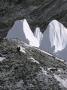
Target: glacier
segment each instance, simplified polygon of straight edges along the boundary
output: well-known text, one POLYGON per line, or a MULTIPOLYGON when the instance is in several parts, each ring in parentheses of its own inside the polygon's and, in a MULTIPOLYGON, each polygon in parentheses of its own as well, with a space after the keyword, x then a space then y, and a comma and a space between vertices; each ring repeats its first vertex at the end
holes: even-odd
POLYGON ((12 39, 10 40, 15 39, 20 40, 32 46, 39 47, 39 43, 37 39, 35 38, 33 33, 32 30, 31 30, 29 25, 26 19, 22 19, 24 20, 17 20, 13 26, 9 31, 6 37, 8 40, 12 39))
POLYGON ((33 33, 26 19, 22 19, 24 20, 17 20, 14 24, 13 26, 9 31, 6 37, 8 40, 13 39, 11 40, 15 39, 23 41, 25 43, 26 43, 31 46, 38 47, 39 49, 49 53, 52 54, 52 55, 57 57, 61 59, 67 60, 67 54, 66 56, 67 50, 67 28, 62 24, 56 20, 52 20, 47 27, 43 34, 42 33, 40 30, 40 27, 36 27, 35 32, 33 33))
POLYGON ((63 58, 61 59, 67 60, 67 54, 66 56, 67 50, 67 29, 64 27, 65 26, 56 20, 52 20, 47 27, 48 28, 44 31, 43 35, 43 39, 42 40, 39 48, 52 54, 58 57, 59 58, 63 58))
POLYGON ((36 37, 39 42, 39 44, 40 44, 43 37, 43 33, 41 32, 39 27, 36 27, 34 34, 35 38, 36 37))

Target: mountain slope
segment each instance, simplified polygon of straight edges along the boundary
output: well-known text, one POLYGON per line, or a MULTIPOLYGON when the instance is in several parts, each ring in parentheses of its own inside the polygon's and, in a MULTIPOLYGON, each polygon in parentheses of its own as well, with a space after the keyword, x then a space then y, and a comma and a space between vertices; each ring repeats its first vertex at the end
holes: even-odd
POLYGON ((28 45, 22 42, 3 40, 4 41, 0 42, 0 56, 1 58, 5 57, 4 58, 1 62, 0 60, 0 90, 19 90, 17 89, 22 90, 46 90, 44 89, 51 90, 66 90, 67 88, 65 84, 66 84, 66 81, 63 80, 67 78, 67 65, 62 61, 45 52, 41 51, 37 48, 31 47, 28 45), (22 48, 21 52, 19 52, 17 51, 17 47, 19 44, 22 48), (64 82, 61 82, 62 81, 64 82))

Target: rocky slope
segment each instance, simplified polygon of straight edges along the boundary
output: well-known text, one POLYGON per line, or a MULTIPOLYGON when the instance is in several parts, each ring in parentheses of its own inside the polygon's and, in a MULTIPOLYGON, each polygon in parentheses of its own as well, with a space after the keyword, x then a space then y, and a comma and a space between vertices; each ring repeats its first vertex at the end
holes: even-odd
POLYGON ((64 61, 60 60, 57 58, 47 53, 42 51, 37 48, 33 47, 31 47, 28 45, 22 42, 18 41, 12 41, 2 40, 0 43, 0 90, 67 90, 67 66, 64 61), (22 52, 18 52, 17 50, 17 46, 19 45, 21 46, 21 50, 20 51, 22 52))
POLYGON ((2 36, 0 33, 0 36, 4 37, 5 35, 6 37, 6 34, 11 26, 12 26, 15 20, 20 19, 26 18, 28 21, 32 29, 33 31, 35 27, 35 26, 39 25, 37 26, 41 27, 41 30, 44 31, 44 30, 48 24, 51 20, 56 19, 61 22, 66 26, 67 26, 67 1, 65 0, 0 0, 0 32, 4 34, 2 36))

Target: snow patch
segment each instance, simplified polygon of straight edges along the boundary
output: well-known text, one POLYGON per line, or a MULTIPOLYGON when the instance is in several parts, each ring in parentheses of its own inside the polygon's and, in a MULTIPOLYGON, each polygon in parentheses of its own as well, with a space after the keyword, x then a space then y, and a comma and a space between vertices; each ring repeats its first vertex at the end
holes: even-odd
POLYGON ((0 57, 0 62, 4 60, 5 59, 7 58, 3 57, 0 57))
POLYGON ((31 61, 38 64, 40 63, 32 57, 28 58, 29 59, 33 60, 31 61))
POLYGON ((58 69, 58 73, 59 71, 61 74, 62 70, 63 69, 58 69))
POLYGON ((41 67, 40 67, 42 71, 42 73, 46 75, 47 77, 47 71, 43 69, 45 68, 41 67))
POLYGON ((50 55, 48 56, 53 56, 53 55, 45 51, 38 48, 38 50, 45 54, 50 55))
POLYGON ((55 79, 60 83, 60 85, 66 88, 67 88, 67 79, 65 79, 67 78, 63 79, 59 77, 61 76, 57 75, 54 74, 55 79))
POLYGON ((25 50, 26 49, 21 46, 19 44, 18 47, 20 47, 20 52, 25 53, 26 53, 25 50))
POLYGON ((58 71, 58 69, 53 67, 54 68, 49 68, 46 70, 51 71, 53 72, 58 71))
POLYGON ((58 71, 59 73, 63 72, 63 69, 61 68, 47 68, 48 71, 58 71))
POLYGON ((62 62, 64 62, 64 60, 56 57, 56 59, 62 62))

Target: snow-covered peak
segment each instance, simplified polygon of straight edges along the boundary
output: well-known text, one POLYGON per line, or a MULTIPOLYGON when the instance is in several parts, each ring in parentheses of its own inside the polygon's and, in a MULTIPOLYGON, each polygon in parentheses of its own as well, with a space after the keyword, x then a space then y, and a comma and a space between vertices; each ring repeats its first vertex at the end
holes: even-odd
POLYGON ((34 34, 34 35, 37 39, 39 42, 40 43, 43 37, 43 36, 42 32, 41 32, 39 27, 36 27, 34 34))
POLYGON ((26 20, 26 19, 22 20, 17 20, 14 25, 9 31, 6 38, 9 39, 18 39, 32 46, 39 47, 39 42, 38 41, 34 36, 33 32, 32 32, 28 23, 26 20))
POLYGON ((59 58, 66 60, 67 60, 67 54, 66 56, 67 50, 67 29, 64 27, 65 26, 56 20, 54 20, 50 22, 46 30, 45 32, 44 30, 43 38, 41 42, 40 49, 41 49, 50 53, 58 57, 59 58))
POLYGON ((56 20, 52 20, 54 21, 50 22, 46 30, 45 32, 44 30, 44 33, 42 41, 40 47, 41 48, 44 50, 48 51, 49 52, 54 52, 52 51, 56 52, 60 51, 66 47, 67 43, 67 38, 66 40, 67 34, 67 29, 62 25, 64 24, 62 24, 56 20))
POLYGON ((48 27, 50 28, 49 33, 50 35, 49 36, 51 44, 51 47, 55 46, 55 52, 60 51, 66 47, 67 43, 67 38, 66 40, 67 34, 67 29, 64 27, 65 26, 56 20, 53 20, 49 25, 48 27))

